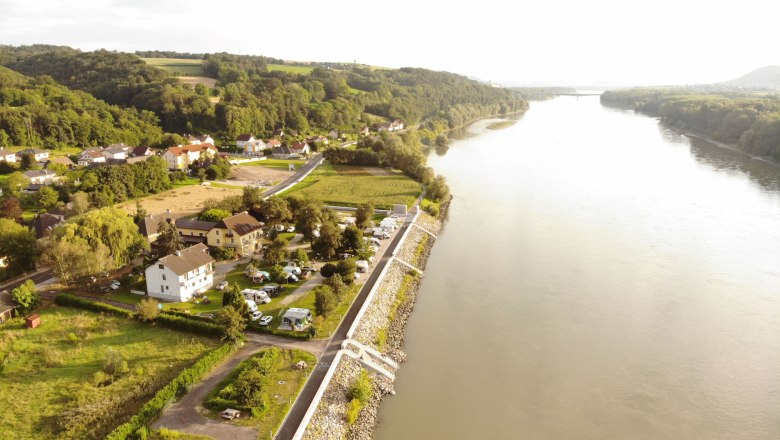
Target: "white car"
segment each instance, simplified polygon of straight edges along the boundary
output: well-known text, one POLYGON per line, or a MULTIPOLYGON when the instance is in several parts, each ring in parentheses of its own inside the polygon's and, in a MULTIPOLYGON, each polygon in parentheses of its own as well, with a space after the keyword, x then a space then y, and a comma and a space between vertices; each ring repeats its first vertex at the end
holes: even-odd
POLYGON ((256 321, 262 318, 263 316, 262 312, 258 310, 256 310, 250 314, 250 317, 252 321, 256 321))
POLYGON ((118 290, 121 284, 119 281, 115 280, 111 282, 110 287, 113 290, 118 290))
POLYGON ((273 318, 272 316, 268 315, 261 317, 258 324, 262 326, 267 326, 272 322, 273 318))
POLYGON ((295 227, 296 226, 292 225, 290 226, 285 230, 289 233, 291 233, 295 231, 295 227))
POLYGON ((216 290, 221 291, 222 291, 226 290, 229 284, 228 281, 222 281, 216 285, 216 290))

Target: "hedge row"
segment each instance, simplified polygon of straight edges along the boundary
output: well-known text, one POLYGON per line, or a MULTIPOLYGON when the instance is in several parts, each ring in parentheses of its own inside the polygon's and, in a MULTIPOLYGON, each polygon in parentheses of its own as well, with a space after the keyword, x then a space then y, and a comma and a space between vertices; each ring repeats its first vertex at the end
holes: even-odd
POLYGON ((223 336, 224 332, 222 327, 210 321, 209 322, 182 316, 164 313, 162 313, 154 318, 154 323, 166 327, 177 330, 190 332, 206 336, 219 337, 223 336))
POLYGON ((69 294, 60 294, 55 297, 55 304, 62 306, 66 306, 79 308, 97 312, 103 312, 126 318, 133 318, 135 314, 132 311, 124 309, 108 304, 82 298, 69 294))
POLYGON ((169 402, 177 399, 186 393, 189 388, 198 382, 219 363, 236 351, 237 345, 228 343, 214 350, 183 371, 167 385, 157 392, 153 398, 145 404, 137 414, 128 422, 118 427, 107 436, 107 440, 124 440, 134 438, 136 431, 145 426, 160 414, 169 402))
POLYGON ((189 319, 206 322, 210 323, 214 323, 214 319, 203 316, 195 315, 180 311, 176 310, 167 310, 160 312, 163 314, 178 316, 189 319))
POLYGON ((251 331, 256 333, 269 334, 293 338, 303 340, 308 340, 312 339, 312 335, 309 331, 305 331, 301 332, 288 330, 282 330, 274 329, 269 326, 261 326, 253 322, 249 322, 246 328, 247 331, 251 331))

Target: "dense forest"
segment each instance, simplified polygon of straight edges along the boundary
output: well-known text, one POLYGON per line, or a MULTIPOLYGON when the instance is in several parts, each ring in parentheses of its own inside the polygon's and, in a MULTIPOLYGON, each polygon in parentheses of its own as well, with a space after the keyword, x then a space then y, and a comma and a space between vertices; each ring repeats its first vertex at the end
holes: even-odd
POLYGON ((0 147, 12 145, 34 145, 54 149, 66 146, 88 147, 122 142, 132 145, 154 145, 160 143, 163 133, 158 124, 158 117, 151 112, 110 105, 84 92, 72 90, 55 82, 51 77, 43 76, 32 79, 0 66, 0 147))
MULTIPOLYGON (((155 113, 162 131, 174 133, 212 133, 228 142, 240 133, 251 132, 264 137, 281 127, 304 133, 334 129, 356 133, 361 126, 386 119, 403 119, 407 124, 430 123, 428 130, 456 127, 476 118, 527 109, 527 102, 506 90, 484 85, 455 74, 418 69, 374 69, 346 64, 333 64, 343 69, 317 67, 307 75, 268 69, 268 64, 282 61, 261 56, 235 55, 221 53, 203 55, 203 69, 206 75, 218 80, 216 87, 210 90, 202 84, 192 87, 171 76, 165 71, 147 64, 136 55, 106 51, 82 52, 64 46, 0 46, 0 64, 30 76, 47 75, 65 86, 87 92, 108 103, 155 113), (211 97, 220 99, 216 104, 211 97)), ((148 51, 140 55, 183 55, 148 51)), ((183 54, 193 58, 198 54, 183 54)))
POLYGON ((620 91, 605 92, 600 99, 603 104, 630 108, 649 115, 661 117, 664 123, 676 128, 698 134, 719 142, 728 143, 749 154, 780 161, 780 99, 774 96, 758 97, 741 94, 707 94, 692 90, 672 89, 633 89, 620 91))

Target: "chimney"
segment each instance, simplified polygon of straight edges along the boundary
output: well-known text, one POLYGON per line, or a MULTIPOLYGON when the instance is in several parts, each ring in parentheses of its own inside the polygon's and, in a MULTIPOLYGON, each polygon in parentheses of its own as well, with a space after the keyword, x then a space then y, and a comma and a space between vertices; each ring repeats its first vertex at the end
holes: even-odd
POLYGON ((176 256, 181 257, 182 255, 182 254, 180 250, 176 250, 175 253, 176 256))

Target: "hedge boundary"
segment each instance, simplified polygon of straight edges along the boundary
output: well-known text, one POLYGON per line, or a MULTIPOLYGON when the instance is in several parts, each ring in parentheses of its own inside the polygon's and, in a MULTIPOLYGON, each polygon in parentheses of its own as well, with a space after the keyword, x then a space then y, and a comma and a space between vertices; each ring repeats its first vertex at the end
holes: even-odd
POLYGON ((238 347, 231 343, 226 343, 211 352, 183 371, 163 388, 158 391, 152 399, 148 401, 130 421, 121 425, 112 431, 105 439, 110 440, 125 440, 134 438, 136 431, 144 427, 155 418, 160 415, 168 403, 176 400, 185 394, 193 385, 197 383, 218 364, 236 351, 238 347))

